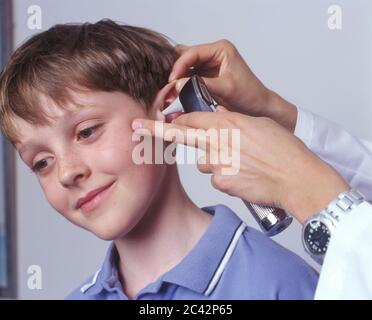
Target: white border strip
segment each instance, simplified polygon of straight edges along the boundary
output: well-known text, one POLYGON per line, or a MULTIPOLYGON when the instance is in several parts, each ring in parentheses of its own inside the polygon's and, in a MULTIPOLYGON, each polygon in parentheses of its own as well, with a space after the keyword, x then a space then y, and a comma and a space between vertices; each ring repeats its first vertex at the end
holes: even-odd
POLYGON ((209 295, 213 290, 217 284, 227 264, 230 259, 235 248, 241 235, 245 229, 247 225, 243 221, 240 226, 235 233, 230 245, 225 254, 225 255, 222 260, 215 273, 215 274, 208 287, 204 294, 209 295))
POLYGON ((95 284, 99 273, 101 270, 100 268, 94 275, 93 279, 90 283, 83 285, 80 289, 81 292, 84 293, 91 287, 95 284))

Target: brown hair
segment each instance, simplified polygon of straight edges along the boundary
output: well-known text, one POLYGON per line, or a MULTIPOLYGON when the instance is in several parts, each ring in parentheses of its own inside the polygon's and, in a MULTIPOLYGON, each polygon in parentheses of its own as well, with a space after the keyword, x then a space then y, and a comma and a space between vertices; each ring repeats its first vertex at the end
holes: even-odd
POLYGON ((57 105, 63 108, 65 103, 73 101, 69 91, 89 90, 120 91, 125 93, 146 106, 150 106, 158 91, 167 83, 169 74, 177 55, 173 47, 164 35, 144 28, 119 24, 107 19, 95 23, 73 24, 60 24, 34 36, 17 49, 12 55, 0 76, 0 128, 4 134, 13 144, 20 140, 12 120, 17 116, 34 125, 49 125, 48 116, 41 106, 40 101, 40 94, 52 99, 57 105))

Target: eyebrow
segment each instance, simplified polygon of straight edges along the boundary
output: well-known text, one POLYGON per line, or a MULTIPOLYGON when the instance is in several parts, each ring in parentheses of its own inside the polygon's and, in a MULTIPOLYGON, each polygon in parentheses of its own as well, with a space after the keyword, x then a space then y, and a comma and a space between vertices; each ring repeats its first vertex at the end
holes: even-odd
MULTIPOLYGON (((59 122, 63 121, 67 121, 72 122, 76 119, 86 110, 98 109, 99 107, 100 106, 92 105, 87 105, 77 104, 75 105, 79 108, 78 109, 72 110, 68 110, 63 116, 57 117, 51 117, 59 122)), ((45 146, 45 143, 35 142, 32 140, 28 140, 23 143, 16 143, 15 146, 19 145, 18 152, 19 154, 23 153, 26 149, 30 150, 40 148, 45 146)))

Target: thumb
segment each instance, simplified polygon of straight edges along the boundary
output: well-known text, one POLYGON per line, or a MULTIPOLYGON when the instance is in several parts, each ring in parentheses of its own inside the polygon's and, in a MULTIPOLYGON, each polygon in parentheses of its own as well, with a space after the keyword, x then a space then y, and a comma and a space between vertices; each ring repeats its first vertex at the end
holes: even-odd
POLYGON ((181 115, 185 113, 182 112, 174 112, 176 113, 172 113, 168 115, 165 117, 165 121, 166 123, 170 123, 175 119, 179 117, 181 115))

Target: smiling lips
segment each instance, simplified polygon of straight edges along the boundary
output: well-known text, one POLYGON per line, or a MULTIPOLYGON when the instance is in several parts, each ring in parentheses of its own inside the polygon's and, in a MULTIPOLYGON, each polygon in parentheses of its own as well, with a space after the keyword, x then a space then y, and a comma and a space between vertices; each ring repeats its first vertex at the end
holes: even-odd
POLYGON ((80 209, 84 212, 86 213, 91 211, 95 209, 106 199, 112 188, 110 187, 112 186, 114 182, 111 182, 111 183, 105 186, 96 189, 90 192, 84 197, 79 199, 76 206, 76 209, 80 209))

